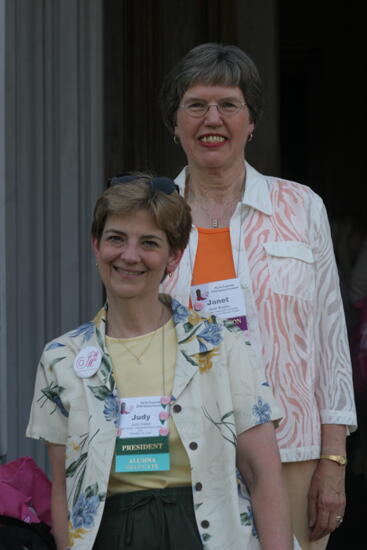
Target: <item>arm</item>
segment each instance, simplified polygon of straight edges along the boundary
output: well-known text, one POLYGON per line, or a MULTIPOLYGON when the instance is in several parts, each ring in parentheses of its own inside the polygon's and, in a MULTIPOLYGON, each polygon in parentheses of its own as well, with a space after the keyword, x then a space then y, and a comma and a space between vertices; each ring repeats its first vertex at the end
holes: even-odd
POLYGON ((51 502, 52 528, 53 534, 56 542, 57 550, 66 550, 68 547, 68 519, 67 504, 66 489, 65 466, 65 445, 49 444, 48 445, 48 452, 52 470, 52 485, 51 502))
MULTIPOLYGON (((327 459, 321 459, 314 473, 311 484, 309 494, 309 514, 310 540, 315 541, 325 536, 334 530, 340 525, 337 516, 343 517, 345 506, 345 466, 342 466, 337 463, 327 459)), ((322 427, 322 447, 321 454, 338 455, 346 456, 346 427, 342 425, 323 424, 322 427)))
MULTIPOLYGON (((326 211, 322 203, 315 222, 315 233, 314 248, 316 276, 316 289, 315 304, 317 304, 317 315, 315 319, 315 358, 316 362, 315 377, 315 393, 321 420, 321 454, 330 454, 345 455, 346 425, 352 432, 356 427, 356 419, 352 375, 349 348, 337 271, 326 211)), ((309 489, 309 520, 311 540, 317 540, 332 531, 340 524, 335 517, 343 515, 345 504, 344 484, 345 468, 331 461, 322 459, 317 467, 309 489)))
POLYGON ((238 437, 237 444, 237 465, 248 486, 251 497, 256 525, 259 535, 262 550, 289 550, 293 548, 288 498, 282 476, 281 464, 275 436, 275 431, 272 423, 266 422, 241 433, 238 437))

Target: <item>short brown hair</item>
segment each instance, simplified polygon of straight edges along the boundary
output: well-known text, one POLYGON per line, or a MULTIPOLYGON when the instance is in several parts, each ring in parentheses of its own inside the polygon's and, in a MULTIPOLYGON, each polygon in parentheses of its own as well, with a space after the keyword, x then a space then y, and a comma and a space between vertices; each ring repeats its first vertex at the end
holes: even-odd
POLYGON ((165 77, 160 93, 160 104, 163 121, 172 133, 176 124, 176 116, 179 105, 183 96, 188 89, 197 84, 211 85, 238 86, 242 92, 250 113, 252 121, 256 124, 263 110, 262 84, 257 67, 250 57, 235 45, 225 45, 218 43, 206 43, 197 46, 190 50, 173 68, 165 77))
MULTIPOLYGON (((91 229, 91 234, 99 243, 108 216, 124 216, 140 210, 146 210, 152 214, 157 225, 166 235, 171 251, 184 250, 187 245, 192 225, 191 211, 190 207, 183 197, 175 190, 170 195, 154 187, 155 178, 151 174, 133 174, 128 183, 117 183, 107 189, 96 202, 91 229)), ((173 187, 175 182, 171 181, 173 187)))

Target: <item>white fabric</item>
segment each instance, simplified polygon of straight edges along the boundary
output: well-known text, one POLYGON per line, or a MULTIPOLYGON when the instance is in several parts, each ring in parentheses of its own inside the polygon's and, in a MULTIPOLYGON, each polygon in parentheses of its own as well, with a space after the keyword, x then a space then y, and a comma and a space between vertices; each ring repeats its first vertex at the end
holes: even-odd
MULTIPOLYGON (((301 461, 320 457, 321 423, 348 425, 351 431, 356 428, 356 419, 349 350, 342 303, 327 214, 321 198, 307 186, 262 175, 246 163, 246 185, 243 199, 236 209, 230 223, 231 241, 235 267, 244 293, 248 319, 250 340, 257 353, 264 361, 267 377, 283 410, 283 420, 276 432, 283 461, 301 461)), ((198 241, 197 229, 193 227, 189 244, 177 271, 163 282, 163 290, 188 305, 191 279, 198 241)), ((177 176, 176 182, 184 194, 186 169, 177 176)))

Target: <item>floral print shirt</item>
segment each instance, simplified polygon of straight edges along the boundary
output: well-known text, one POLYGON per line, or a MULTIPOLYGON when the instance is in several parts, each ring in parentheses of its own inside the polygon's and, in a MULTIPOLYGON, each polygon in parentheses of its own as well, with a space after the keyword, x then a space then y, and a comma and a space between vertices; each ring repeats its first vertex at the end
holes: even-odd
MULTIPOLYGON (((321 424, 347 425, 352 432, 357 425, 349 348, 337 271, 326 210, 320 197, 307 186, 263 175, 246 163, 246 186, 242 201, 237 207, 229 224, 234 264, 245 298, 250 341, 257 355, 262 358, 267 378, 282 409, 283 419, 277 430, 278 443, 283 461, 300 461, 320 458, 321 424)), ((178 267, 172 277, 165 280, 161 289, 185 305, 189 305, 191 281, 198 243, 198 233, 195 226, 191 233, 190 242, 178 267)), ((185 192, 186 168, 175 178, 182 194, 185 192)))
MULTIPOLYGON (((260 546, 253 520, 250 501, 245 485, 236 477, 235 462, 237 435, 257 424, 279 419, 280 413, 261 367, 236 326, 212 318, 203 318, 170 298, 162 297, 170 302, 178 341, 177 362, 170 411, 189 458, 192 474, 193 501, 197 524, 205 550, 241 550, 259 550, 260 546)), ((58 338, 46 345, 39 363, 27 436, 66 446, 66 474, 69 517, 69 545, 74 550, 90 550, 96 537, 103 510, 114 452, 119 410, 117 392, 111 368, 111 361, 105 346, 105 309, 94 320, 58 338), (86 346, 98 347, 102 353, 102 362, 97 372, 88 378, 77 378, 73 368, 75 357, 86 346)))

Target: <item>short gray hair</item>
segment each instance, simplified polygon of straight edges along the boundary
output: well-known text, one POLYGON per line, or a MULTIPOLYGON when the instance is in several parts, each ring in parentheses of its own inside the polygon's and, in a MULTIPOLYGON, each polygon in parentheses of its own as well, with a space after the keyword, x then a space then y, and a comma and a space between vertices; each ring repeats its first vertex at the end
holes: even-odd
POLYGON ((238 86, 242 92, 250 112, 252 121, 256 124, 262 112, 263 108, 262 83, 256 66, 249 56, 236 46, 232 45, 224 45, 216 43, 205 43, 191 49, 173 68, 164 79, 160 94, 160 104, 163 121, 172 133, 176 124, 176 113, 182 98, 186 91, 195 84, 233 86, 238 86))

